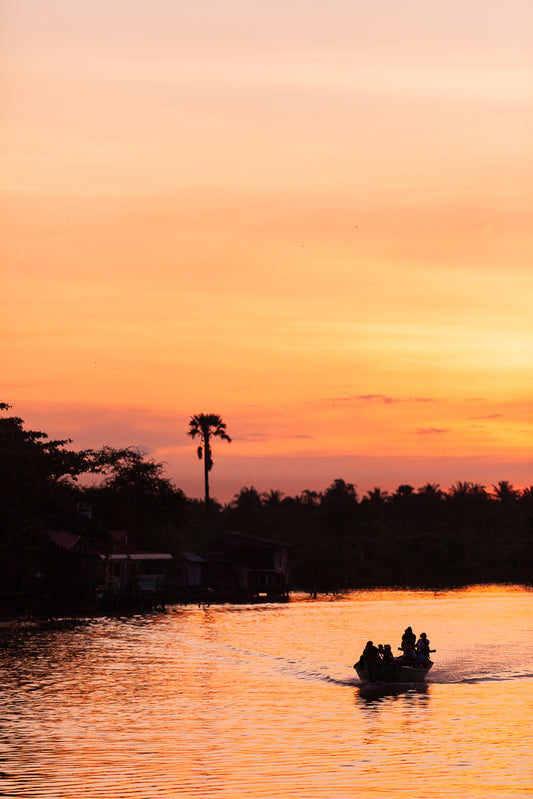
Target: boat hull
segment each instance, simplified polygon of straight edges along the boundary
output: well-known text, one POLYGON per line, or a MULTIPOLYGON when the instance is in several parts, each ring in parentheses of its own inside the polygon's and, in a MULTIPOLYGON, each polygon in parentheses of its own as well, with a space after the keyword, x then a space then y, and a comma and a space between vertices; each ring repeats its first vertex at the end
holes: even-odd
POLYGON ((361 681, 367 683, 419 683, 424 681, 433 664, 431 661, 421 666, 417 664, 411 665, 397 661, 388 662, 378 661, 365 661, 359 660, 354 667, 361 681))

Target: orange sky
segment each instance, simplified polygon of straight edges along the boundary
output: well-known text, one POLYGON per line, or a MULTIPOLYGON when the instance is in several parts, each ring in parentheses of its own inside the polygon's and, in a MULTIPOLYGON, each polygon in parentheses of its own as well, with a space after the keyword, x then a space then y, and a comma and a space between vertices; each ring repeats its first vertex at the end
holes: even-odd
POLYGON ((322 490, 338 476, 357 484, 361 494, 376 484, 391 491, 401 483, 439 482, 446 489, 456 480, 533 484, 533 233, 533 11, 529 0, 453 0, 445 4, 385 0, 276 2, 147 0, 4 0, 2 76, 3 273, 2 278, 2 396, 30 428, 73 438, 75 447, 136 445, 167 465, 167 475, 190 496, 202 495, 201 470, 186 431, 190 414, 220 412, 234 441, 216 446, 212 494, 226 502, 244 485, 293 493, 306 489, 322 490))

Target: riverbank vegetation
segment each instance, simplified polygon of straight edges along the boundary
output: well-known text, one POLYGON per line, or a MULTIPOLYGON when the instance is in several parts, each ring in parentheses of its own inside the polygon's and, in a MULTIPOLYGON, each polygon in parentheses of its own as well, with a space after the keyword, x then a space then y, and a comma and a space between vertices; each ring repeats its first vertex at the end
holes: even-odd
MULTIPOLYGON (((355 587, 394 586, 433 588, 492 582, 533 584, 533 486, 517 490, 505 479, 490 488, 472 482, 457 482, 445 491, 431 482, 417 488, 406 484, 389 493, 376 488, 360 496, 355 485, 338 478, 323 492, 308 490, 297 496, 285 496, 275 489, 265 494, 244 486, 226 506, 209 500, 209 536, 229 530, 280 540, 290 544, 291 587, 314 592, 336 592, 355 587)), ((50 440, 45 433, 25 429, 23 420, 10 414, 9 406, 1 403, 0 438, 0 594, 12 597, 31 590, 37 581, 69 596, 83 589, 68 557, 51 543, 48 532, 61 530, 83 535, 104 547, 110 530, 126 530, 140 548, 175 554, 185 550, 204 554, 206 550, 206 503, 189 498, 164 475, 164 467, 134 448, 75 451, 68 440, 50 440)))

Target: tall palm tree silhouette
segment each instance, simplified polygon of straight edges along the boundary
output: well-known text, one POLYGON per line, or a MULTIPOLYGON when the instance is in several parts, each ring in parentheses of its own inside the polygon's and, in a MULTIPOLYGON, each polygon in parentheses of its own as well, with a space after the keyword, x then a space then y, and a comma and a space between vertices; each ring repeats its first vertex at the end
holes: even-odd
POLYGON ((211 446, 210 442, 212 437, 217 437, 230 442, 231 438, 226 431, 226 425, 218 414, 207 414, 201 413, 192 416, 189 422, 189 429, 187 434, 193 438, 199 437, 201 442, 197 449, 197 454, 199 459, 203 458, 204 464, 205 503, 207 511, 209 507, 209 473, 213 466, 213 460, 211 446))

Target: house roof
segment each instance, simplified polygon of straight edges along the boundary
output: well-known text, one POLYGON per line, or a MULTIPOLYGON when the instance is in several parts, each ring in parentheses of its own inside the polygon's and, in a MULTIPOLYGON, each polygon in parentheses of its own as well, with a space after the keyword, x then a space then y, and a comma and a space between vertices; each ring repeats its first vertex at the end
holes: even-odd
POLYGON ((183 551, 179 553, 179 557, 183 560, 193 563, 206 563, 205 559, 198 555, 192 552, 188 551, 183 551))
POLYGON ((73 534, 67 531, 53 531, 48 534, 50 539, 59 546, 72 552, 77 552, 78 554, 98 556, 102 558, 141 560, 171 560, 173 556, 169 553, 150 552, 139 549, 131 544, 128 539, 127 531, 109 531, 112 539, 112 545, 111 550, 96 546, 84 536, 73 534))
POLYGON ((133 560, 168 560, 172 559, 171 553, 161 553, 142 550, 133 545, 130 541, 127 531, 109 531, 113 541, 113 548, 109 555, 112 558, 118 556, 128 557, 133 560))
POLYGON ((234 531, 229 531, 222 536, 222 540, 226 537, 231 537, 237 541, 247 542, 267 547, 289 547, 289 544, 276 540, 264 537, 247 534, 234 531))
POLYGON ((81 536, 65 531, 53 531, 49 533, 50 539, 57 545, 70 551, 79 543, 81 536))

